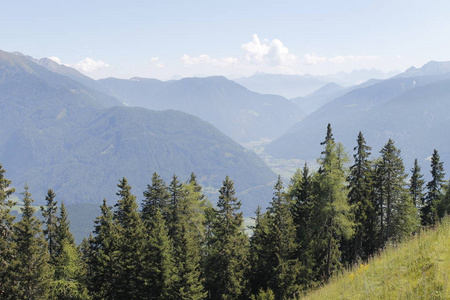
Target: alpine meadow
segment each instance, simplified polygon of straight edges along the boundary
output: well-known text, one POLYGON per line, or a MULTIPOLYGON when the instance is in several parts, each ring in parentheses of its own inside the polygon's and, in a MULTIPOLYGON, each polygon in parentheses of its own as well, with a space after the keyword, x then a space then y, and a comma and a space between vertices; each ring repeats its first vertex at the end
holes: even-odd
POLYGON ((366 0, 270 1, 87 1, 21 0, 4 3, 0 20, 0 296, 0 300, 284 300, 313 299, 450 299, 450 184, 447 166, 450 162, 450 46, 445 38, 450 35, 450 2, 366 0))

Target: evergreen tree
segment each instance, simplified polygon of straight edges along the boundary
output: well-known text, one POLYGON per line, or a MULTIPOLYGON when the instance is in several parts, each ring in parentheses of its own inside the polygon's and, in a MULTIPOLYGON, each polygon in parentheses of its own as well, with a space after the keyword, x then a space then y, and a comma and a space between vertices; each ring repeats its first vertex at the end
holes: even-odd
POLYGON ((404 171, 404 167, 400 152, 395 146, 393 141, 390 139, 380 152, 381 156, 377 166, 377 192, 380 220, 380 247, 383 247, 388 240, 397 241, 417 230, 418 224, 417 215, 417 211, 406 187, 405 180, 407 176, 404 171))
POLYGON ((201 262, 202 248, 204 237, 204 226, 205 222, 204 211, 204 196, 201 192, 201 188, 195 180, 195 177, 186 185, 180 183, 175 175, 169 187, 171 193, 170 214, 172 222, 169 227, 174 247, 175 260, 178 276, 174 293, 178 293, 178 299, 203 299, 207 296, 203 286, 203 280, 201 270, 201 262))
POLYGON ((118 249, 118 238, 117 227, 113 220, 113 215, 112 208, 107 205, 107 201, 103 200, 101 207, 101 215, 95 219, 94 236, 89 239, 89 251, 84 251, 88 267, 88 286, 90 293, 94 299, 118 299, 117 294, 116 285, 118 281, 119 260, 118 249))
POLYGON ((267 215, 266 213, 262 213, 259 205, 255 213, 255 225, 252 227, 253 233, 250 238, 249 269, 249 274, 248 276, 251 295, 257 295, 260 290, 266 290, 268 287, 271 279, 272 273, 267 271, 270 270, 270 265, 274 265, 273 261, 274 257, 271 256, 271 252, 268 246, 269 244, 269 227, 267 215))
POLYGON ((247 238, 244 232, 243 225, 243 217, 242 212, 238 212, 241 206, 241 202, 235 197, 234 182, 227 176, 223 182, 223 185, 219 191, 220 195, 217 205, 218 208, 213 225, 212 232, 212 240, 208 242, 210 248, 209 250, 207 271, 206 278, 206 284, 209 295, 209 299, 245 299, 246 280, 245 275, 247 266, 248 252, 247 238))
POLYGON ((314 234, 315 234, 313 226, 314 208, 313 177, 306 163, 306 161, 302 170, 298 169, 291 180, 287 196, 290 200, 293 220, 297 230, 297 235, 296 242, 299 248, 297 255, 297 259, 301 262, 302 266, 301 282, 304 287, 310 284, 314 278, 313 272, 314 260, 312 256, 313 249, 312 243, 314 234))
POLYGON ((301 265, 299 261, 296 257, 298 246, 296 242, 296 229, 293 220, 288 201, 284 194, 282 182, 279 176, 278 180, 274 187, 275 191, 268 212, 269 229, 268 236, 268 242, 267 244, 269 255, 274 260, 266 271, 271 274, 270 278, 269 287, 274 293, 277 299, 291 299, 295 297, 299 287, 299 277, 301 270, 301 265))
POLYGON ((438 203, 442 193, 441 192, 444 181, 444 177, 445 175, 443 166, 443 162, 440 162, 440 157, 437 151, 438 150, 434 150, 431 160, 431 173, 432 179, 427 185, 427 193, 424 200, 422 211, 422 225, 434 225, 437 219, 436 208, 439 204, 438 203))
POLYGON ((41 206, 41 209, 44 220, 45 227, 44 232, 48 244, 50 256, 50 261, 53 265, 56 254, 57 248, 57 239, 56 235, 57 221, 57 201, 54 200, 56 196, 52 189, 49 189, 45 198, 46 202, 46 206, 41 206))
POLYGON ((417 159, 415 159, 413 168, 411 170, 411 175, 409 187, 409 191, 414 204, 417 209, 421 209, 422 208, 423 198, 424 197, 423 190, 423 186, 425 183, 424 179, 423 181, 423 176, 421 173, 421 168, 418 163, 417 159))
POLYGON ((9 198, 16 190, 10 186, 12 182, 4 177, 5 171, 0 163, 0 299, 6 298, 12 294, 11 289, 13 285, 13 269, 16 252, 13 226, 15 218, 11 213, 12 208, 16 203, 9 198))
POLYGON ((160 210, 155 210, 154 217, 147 222, 148 230, 148 243, 146 243, 144 270, 143 272, 147 283, 144 292, 146 299, 160 300, 173 299, 177 299, 178 295, 176 291, 176 283, 178 280, 178 271, 175 266, 173 247, 170 239, 168 233, 162 213, 160 210))
POLYGON ((156 211, 159 210, 167 220, 168 218, 169 211, 168 207, 170 199, 170 195, 167 187, 165 183, 157 173, 153 173, 151 185, 147 185, 147 189, 144 193, 144 198, 142 206, 142 217, 145 222, 150 221, 156 215, 156 211))
POLYGON ((125 177, 118 184, 119 190, 116 195, 120 197, 115 206, 116 210, 114 213, 114 220, 117 225, 117 232, 118 240, 117 247, 118 277, 114 287, 116 290, 118 299, 145 299, 144 295, 146 282, 143 277, 144 256, 145 244, 146 240, 145 227, 141 218, 138 212, 138 206, 136 202, 136 197, 131 192, 131 187, 128 183, 125 177))
POLYGON ((314 229, 314 237, 312 243, 312 249, 314 249, 315 269, 316 279, 321 279, 328 280, 333 271, 339 268, 341 264, 341 252, 339 248, 340 244, 343 239, 349 239, 353 233, 353 224, 347 199, 346 172, 344 165, 347 160, 345 153, 341 144, 336 144, 333 139, 328 138, 328 132, 332 132, 330 127, 327 131, 327 137, 324 143, 325 147, 321 158, 319 159, 320 169, 314 181, 314 191, 316 198, 314 202, 313 213, 314 222, 310 226, 312 225, 314 229))
POLYGON ((450 184, 447 184, 445 187, 445 191, 439 202, 437 206, 437 216, 441 219, 446 216, 450 214, 450 184))
POLYGON ((54 263, 55 272, 52 287, 52 294, 57 299, 80 299, 90 299, 84 280, 84 270, 80 254, 77 248, 72 234, 70 231, 70 226, 66 209, 64 204, 62 201, 60 209, 60 215, 57 220, 56 235, 56 243, 54 263))
POLYGON ((53 271, 51 267, 48 263, 49 257, 47 245, 40 226, 40 221, 34 215, 34 209, 32 205, 33 200, 27 186, 25 186, 25 191, 22 193, 23 197, 22 219, 15 224, 15 238, 17 246, 17 264, 15 267, 15 289, 13 293, 15 299, 49 299, 50 288, 53 271))
POLYGON ((357 145, 353 150, 357 152, 354 155, 354 163, 350 168, 350 173, 348 179, 348 201, 351 207, 351 212, 354 217, 355 229, 355 234, 345 245, 344 252, 345 260, 350 263, 356 263, 359 258, 367 259, 368 255, 372 254, 366 245, 373 237, 372 235, 374 231, 373 224, 370 220, 375 213, 374 207, 372 201, 372 191, 373 187, 372 178, 372 170, 371 163, 369 159, 371 147, 367 146, 363 135, 360 131, 357 140, 357 145))

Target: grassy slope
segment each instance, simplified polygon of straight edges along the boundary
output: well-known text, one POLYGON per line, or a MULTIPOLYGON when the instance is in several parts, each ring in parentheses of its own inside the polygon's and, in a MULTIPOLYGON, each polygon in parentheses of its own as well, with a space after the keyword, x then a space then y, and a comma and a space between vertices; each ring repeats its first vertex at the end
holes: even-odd
POLYGON ((342 274, 331 280, 330 284, 308 294, 304 299, 406 299, 410 300, 417 299, 450 299, 450 218, 446 218, 438 229, 424 232, 408 241, 403 243, 396 247, 391 247, 364 265, 362 264, 342 274))

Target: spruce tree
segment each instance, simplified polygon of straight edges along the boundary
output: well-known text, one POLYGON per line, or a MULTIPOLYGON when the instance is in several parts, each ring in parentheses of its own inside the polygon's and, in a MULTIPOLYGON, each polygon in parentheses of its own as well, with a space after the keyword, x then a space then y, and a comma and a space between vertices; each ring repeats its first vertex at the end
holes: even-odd
POLYGON ((153 173, 151 185, 147 185, 147 189, 144 192, 144 199, 142 205, 142 217, 145 222, 149 221, 155 216, 157 209, 168 219, 169 209, 168 207, 170 199, 170 195, 167 187, 165 183, 157 173, 153 173))
POLYGON ((259 205, 255 213, 255 225, 252 227, 253 233, 250 238, 249 268, 248 272, 250 291, 252 295, 257 295, 260 290, 267 290, 271 278, 272 272, 268 272, 274 258, 271 256, 271 252, 269 248, 269 227, 267 215, 266 213, 262 213, 259 205))
POLYGON ((49 295, 50 291, 53 273, 52 266, 48 263, 49 259, 48 247, 40 226, 40 221, 34 215, 34 209, 32 206, 33 200, 27 186, 25 186, 25 191, 22 193, 23 197, 22 219, 16 223, 14 227, 15 231, 15 239, 17 246, 17 264, 15 267, 15 289, 13 293, 15 299, 49 299, 49 295))
POLYGON ((11 213, 12 208, 16 203, 9 198, 16 190, 10 186, 12 182, 4 177, 5 171, 0 163, 0 298, 7 298, 7 296, 12 294, 11 289, 13 285, 13 273, 14 259, 16 255, 16 250, 13 226, 15 218, 11 213))
POLYGON ((115 206, 116 210, 114 213, 114 220, 117 225, 118 246, 117 250, 118 260, 118 276, 115 287, 117 294, 117 298, 122 299, 144 299, 144 294, 146 282, 143 277, 144 253, 146 240, 145 227, 141 218, 138 212, 138 206, 136 202, 136 198, 131 192, 131 187, 128 183, 125 177, 118 184, 119 190, 116 195, 120 197, 115 206))
POLYGON ((116 285, 118 283, 119 263, 118 247, 119 240, 117 226, 114 222, 112 208, 107 205, 105 198, 101 207, 101 214, 96 218, 94 228, 94 236, 89 239, 89 251, 84 251, 85 258, 88 266, 88 277, 87 275, 88 288, 94 299, 118 299, 116 285))
POLYGON ((439 200, 442 194, 441 192, 444 181, 444 177, 445 175, 443 166, 443 162, 440 162, 440 157, 437 150, 435 149, 431 158, 431 173, 432 179, 427 185, 427 193, 424 200, 422 211, 422 225, 435 225, 437 218, 436 208, 439 204, 439 200))
POLYGON ((303 286, 309 285, 313 281, 314 277, 313 271, 314 261, 312 253, 314 251, 312 243, 315 234, 314 227, 312 226, 314 219, 314 196, 313 189, 314 185, 313 181, 314 177, 310 172, 306 163, 306 161, 302 170, 298 169, 291 180, 287 195, 291 203, 291 209, 294 223, 296 227, 297 235, 296 242, 299 247, 297 254, 297 259, 302 263, 302 273, 300 277, 303 286))
POLYGON ((145 287, 144 292, 146 299, 159 300, 178 299, 178 294, 176 291, 176 282, 178 282, 178 271, 175 266, 174 252, 172 243, 169 237, 167 227, 161 211, 156 208, 153 218, 149 220, 147 224, 148 232, 148 241, 146 244, 144 255, 144 269, 143 271, 144 277, 147 283, 145 287))
POLYGON ((41 206, 42 216, 43 214, 45 228, 44 229, 44 234, 46 238, 48 244, 50 256, 50 261, 53 265, 53 261, 56 255, 57 247, 57 239, 56 235, 57 221, 57 201, 55 201, 56 194, 54 193, 52 189, 49 189, 45 198, 46 202, 46 206, 41 206))
POLYGON ((80 253, 77 248, 72 234, 70 231, 70 224, 64 203, 62 201, 60 209, 60 214, 57 219, 55 256, 54 261, 54 271, 55 269, 54 280, 52 286, 52 294, 57 299, 80 299, 90 299, 84 280, 85 272, 80 253))
POLYGON ((388 142, 380 151, 381 157, 377 165, 377 195, 378 199, 380 222, 380 247, 384 247, 387 241, 391 241, 396 242, 416 231, 418 227, 417 209, 415 207, 407 189, 405 180, 407 176, 405 172, 400 150, 396 148, 393 141, 390 138, 388 142))
POLYGON ((424 195, 423 190, 423 186, 425 183, 424 179, 423 181, 423 176, 421 173, 421 168, 419 164, 418 163, 417 159, 415 159, 413 168, 411 170, 411 176, 409 186, 409 191, 412 199, 415 206, 418 210, 422 208, 423 199, 424 195))
POLYGON ((209 249, 207 266, 206 283, 209 299, 245 299, 246 285, 247 285, 245 276, 248 258, 248 241, 243 228, 243 217, 242 212, 238 212, 241 206, 241 202, 235 197, 234 183, 227 175, 219 192, 220 193, 217 205, 218 209, 216 213, 214 222, 212 225, 212 234, 211 239, 208 243, 209 249))
POLYGON ((350 263, 356 263, 359 258, 367 259, 368 255, 372 254, 366 245, 373 239, 372 235, 374 231, 373 225, 370 221, 375 213, 374 207, 372 201, 372 188, 373 190, 371 161, 369 159, 371 147, 367 146, 363 135, 360 131, 357 140, 357 146, 352 149, 356 152, 354 155, 354 163, 350 168, 350 173, 348 177, 348 201, 351 207, 351 212, 354 217, 355 229, 355 235, 345 244, 344 252, 345 260, 350 263))
POLYGON ((268 209, 268 214, 269 228, 267 244, 269 255, 273 260, 272 264, 268 266, 267 272, 271 274, 270 277, 269 287, 274 293, 277 299, 293 299, 300 288, 299 284, 301 271, 301 265, 296 256, 298 250, 298 246, 296 242, 296 229, 293 220, 288 201, 283 190, 282 182, 279 175, 277 182, 274 187, 274 195, 268 209))

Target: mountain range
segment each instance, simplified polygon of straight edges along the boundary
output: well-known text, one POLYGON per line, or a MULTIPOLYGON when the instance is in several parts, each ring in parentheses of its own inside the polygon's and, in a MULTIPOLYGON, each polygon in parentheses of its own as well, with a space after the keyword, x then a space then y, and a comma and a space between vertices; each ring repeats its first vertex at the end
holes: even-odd
MULTIPOLYGON (((59 199, 69 204, 84 202, 99 203, 104 197, 114 203, 118 180, 125 176, 132 186, 135 194, 140 198, 154 171, 158 172, 168 183, 175 173, 184 182, 193 171, 213 200, 226 175, 234 179, 238 196, 242 199, 244 213, 251 215, 258 205, 266 206, 270 198, 272 182, 276 179, 275 175, 257 155, 245 149, 210 124, 192 115, 177 111, 154 111, 137 107, 126 107, 118 99, 73 79, 76 73, 67 76, 59 73, 71 71, 64 67, 57 73, 42 61, 38 61, 23 55, 0 52, 0 109, 2 116, 0 123, 0 161, 19 192, 26 183, 40 205, 47 189, 53 188, 59 199)), ((96 86, 95 82, 87 80, 91 86, 96 86)))
POLYGON ((403 73, 388 79, 367 86, 357 87, 324 105, 293 126, 288 132, 278 139, 266 146, 265 151, 274 157, 289 158, 299 158, 310 160, 317 158, 320 154, 321 148, 320 144, 325 136, 327 124, 331 123, 336 141, 342 142, 347 150, 351 151, 356 144, 356 138, 359 131, 363 133, 368 145, 372 147, 374 156, 391 137, 402 151, 406 166, 410 166, 416 157, 421 164, 428 165, 427 159, 435 148, 440 152, 442 161, 450 161, 450 150, 446 141, 450 120, 447 112, 450 111, 450 68, 448 63, 431 62, 418 69, 412 68, 403 73))

